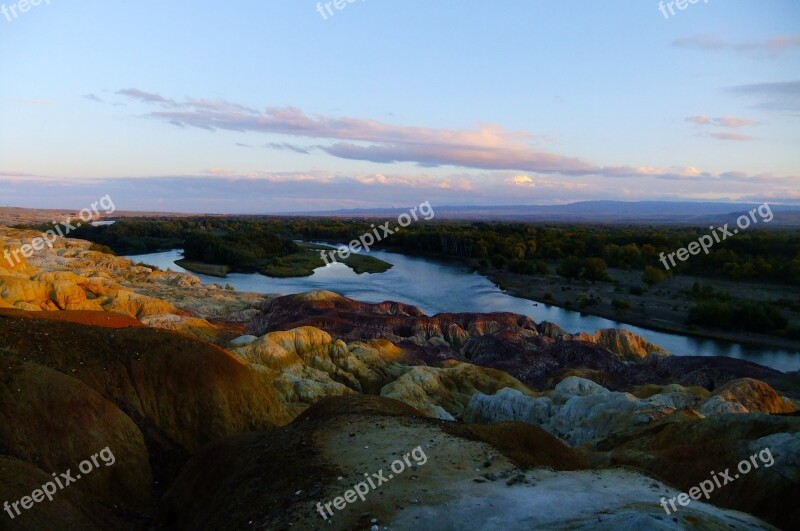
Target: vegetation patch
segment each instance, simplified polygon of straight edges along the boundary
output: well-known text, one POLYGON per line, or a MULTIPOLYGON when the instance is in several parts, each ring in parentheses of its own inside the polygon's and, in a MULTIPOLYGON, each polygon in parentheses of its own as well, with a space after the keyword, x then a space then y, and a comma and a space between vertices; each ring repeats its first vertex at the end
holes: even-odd
POLYGON ((183 259, 174 261, 176 264, 185 269, 194 273, 217 277, 221 278, 225 278, 230 270, 229 266, 221 265, 217 265, 183 259))

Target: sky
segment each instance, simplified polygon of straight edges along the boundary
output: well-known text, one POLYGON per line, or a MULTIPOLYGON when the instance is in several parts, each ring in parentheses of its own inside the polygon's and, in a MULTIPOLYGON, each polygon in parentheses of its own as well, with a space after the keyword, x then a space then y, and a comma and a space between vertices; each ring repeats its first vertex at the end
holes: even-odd
POLYGON ((588 200, 746 201, 800 204, 800 4, 791 0, 679 0, 661 3, 656 0, 500 0, 493 2, 398 0, 262 0, 138 2, 115 0, 20 0, 0 2, 0 206, 79 209, 109 193, 120 210, 238 213, 269 213, 420 205, 498 205, 557 204, 588 200))

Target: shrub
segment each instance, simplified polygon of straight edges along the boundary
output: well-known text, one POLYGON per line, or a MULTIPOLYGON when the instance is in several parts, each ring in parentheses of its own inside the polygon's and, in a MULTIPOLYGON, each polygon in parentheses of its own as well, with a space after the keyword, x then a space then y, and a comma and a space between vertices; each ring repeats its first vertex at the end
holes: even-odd
POLYGON ((595 305, 601 302, 601 299, 591 294, 589 294, 581 297, 578 302, 579 302, 580 308, 585 308, 589 306, 595 305))
POLYGON ((627 300, 618 299, 614 299, 613 301, 612 299, 612 305, 615 309, 620 310, 626 310, 630 308, 631 307, 631 303, 627 300))
POLYGON ((535 264, 535 272, 540 275, 544 275, 549 274, 550 270, 547 264, 544 260, 538 260, 535 264))
POLYGON ((657 268, 650 266, 646 266, 643 273, 642 277, 642 281, 651 286, 663 282, 667 277, 667 273, 664 269, 657 268))
POLYGON ((600 258, 587 258, 583 264, 583 278, 594 282, 608 279, 608 275, 606 274, 607 266, 606 262, 600 258))
POLYGON ((505 267, 507 262, 506 258, 499 254, 496 254, 492 257, 491 262, 494 268, 501 269, 505 267))
POLYGON ((115 251, 110 247, 106 245, 94 243, 89 247, 89 250, 111 255, 116 256, 115 251))
POLYGON ((157 266, 149 264, 143 262, 139 262, 135 264, 135 266, 144 267, 148 268, 154 271, 160 271, 160 268, 157 266))
POLYGON ((574 256, 569 256, 562 259, 559 264, 557 271, 558 274, 563 277, 569 279, 575 279, 579 278, 583 270, 583 261, 574 256))
POLYGON ((700 300, 729 301, 730 297, 729 293, 725 290, 716 290, 713 286, 701 284, 697 282, 694 282, 690 295, 694 300, 700 300))
POLYGON ((513 273, 522 274, 533 274, 534 270, 533 266, 529 263, 523 260, 519 259, 514 259, 509 265, 509 271, 513 273))
POLYGON ((768 303, 753 301, 743 301, 739 303, 717 300, 700 302, 690 309, 686 324, 693 324, 721 328, 741 328, 749 331, 760 332, 768 332, 787 328, 788 320, 782 315, 778 309, 768 303))

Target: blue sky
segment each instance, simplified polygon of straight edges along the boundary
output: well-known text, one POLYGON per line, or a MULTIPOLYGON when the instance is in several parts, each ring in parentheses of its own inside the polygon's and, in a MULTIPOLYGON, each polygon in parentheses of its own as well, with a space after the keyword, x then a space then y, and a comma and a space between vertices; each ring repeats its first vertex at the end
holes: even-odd
POLYGON ((591 199, 737 200, 800 203, 800 6, 791 0, 699 0, 664 16, 655 0, 559 1, 512 0, 495 2, 358 0, 330 14, 313 0, 123 2, 114 0, 45 0, 21 13, 17 2, 0 0, 0 146, 0 205, 79 208, 110 192, 120 210, 259 213, 417 204, 426 200, 442 205, 549 204, 591 199))

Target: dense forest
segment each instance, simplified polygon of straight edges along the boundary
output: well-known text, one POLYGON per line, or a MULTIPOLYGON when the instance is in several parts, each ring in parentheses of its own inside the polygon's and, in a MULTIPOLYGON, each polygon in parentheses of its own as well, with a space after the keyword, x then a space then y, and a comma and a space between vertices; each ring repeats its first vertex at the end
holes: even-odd
MULTIPOLYGON (((403 229, 380 242, 375 247, 458 258, 476 259, 482 264, 526 274, 543 272, 544 262, 558 261, 559 269, 567 276, 601 276, 602 266, 644 271, 648 267, 666 272, 659 260, 659 254, 673 252, 708 233, 708 228, 631 227, 568 225, 537 225, 524 223, 450 222, 420 222, 403 229)), ((749 230, 715 245, 709 254, 699 254, 671 269, 670 273, 742 280, 790 282, 800 284, 800 230, 749 230)), ((368 221, 353 220, 307 218, 285 218, 268 221, 280 233, 301 239, 321 239, 340 242, 348 241, 370 230, 368 221)))
MULTIPOLYGON (((602 280, 606 267, 645 271, 654 282, 667 273, 659 260, 660 253, 671 253, 708 233, 708 228, 629 227, 569 225, 537 225, 524 223, 450 222, 419 222, 394 233, 376 244, 375 248, 391 249, 413 254, 426 254, 459 259, 473 259, 482 265, 524 274, 547 273, 549 264, 557 263, 557 272, 566 277, 602 280)), ((254 256, 279 255, 297 251, 291 239, 318 240, 345 243, 371 231, 376 223, 361 219, 244 217, 199 217, 198 218, 124 219, 112 225, 96 227, 82 226, 70 235, 106 245, 119 254, 134 254, 181 247, 186 249, 187 258, 220 263, 247 261, 254 256)), ((685 274, 727 279, 800 284, 800 230, 750 230, 716 244, 708 254, 701 253, 671 269, 668 274, 685 274)))
POLYGON ((71 237, 85 239, 109 248, 115 253, 129 255, 183 247, 185 259, 214 264, 225 264, 236 270, 256 270, 258 261, 266 258, 285 256, 298 251, 298 246, 292 241, 279 236, 262 223, 234 218, 212 218, 170 219, 125 219, 110 225, 94 226, 85 225, 70 234, 71 237))

